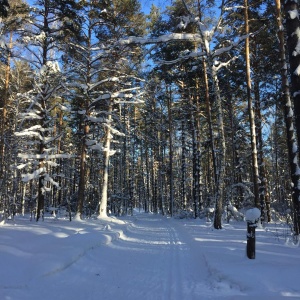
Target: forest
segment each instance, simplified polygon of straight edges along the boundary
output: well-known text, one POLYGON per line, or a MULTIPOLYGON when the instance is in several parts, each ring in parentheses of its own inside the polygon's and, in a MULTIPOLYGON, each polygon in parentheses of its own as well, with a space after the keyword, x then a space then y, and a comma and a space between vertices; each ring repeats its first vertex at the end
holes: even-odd
POLYGON ((152 4, 149 14, 143 13, 141 0, 35 0, 29 3, 18 0, 0 0, 1 27, 0 44, 0 217, 4 221, 18 214, 29 214, 33 220, 41 221, 46 212, 54 214, 63 211, 71 219, 127 215, 137 208, 150 212, 183 218, 206 218, 213 221, 214 229, 221 229, 223 223, 233 219, 242 220, 247 209, 257 207, 261 212, 260 222, 269 222, 278 218, 289 224, 294 235, 298 237, 300 228, 299 183, 300 99, 300 30, 298 1, 224 0, 173 0, 164 9, 152 4))

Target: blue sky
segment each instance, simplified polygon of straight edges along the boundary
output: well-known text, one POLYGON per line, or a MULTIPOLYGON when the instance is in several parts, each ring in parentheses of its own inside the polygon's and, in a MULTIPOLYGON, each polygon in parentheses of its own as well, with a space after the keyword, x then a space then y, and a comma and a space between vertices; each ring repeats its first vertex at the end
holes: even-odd
POLYGON ((140 0, 141 5, 142 7, 142 9, 147 15, 150 11, 151 5, 154 4, 157 6, 164 8, 168 5, 170 5, 172 1, 173 0, 140 0))
MULTIPOLYGON (((164 8, 172 3, 172 0, 139 0, 141 4, 143 12, 144 11, 147 15, 150 11, 151 5, 154 4, 157 6, 164 8)), ((31 5, 35 1, 33 0, 27 0, 25 1, 31 5)))

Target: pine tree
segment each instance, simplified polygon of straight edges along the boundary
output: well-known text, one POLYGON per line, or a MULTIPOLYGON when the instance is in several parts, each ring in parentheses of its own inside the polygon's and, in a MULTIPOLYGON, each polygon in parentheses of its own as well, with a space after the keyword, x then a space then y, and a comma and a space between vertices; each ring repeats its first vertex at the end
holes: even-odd
POLYGON ((52 171, 52 167, 57 165, 57 159, 65 156, 56 153, 55 142, 58 136, 53 136, 54 119, 52 113, 57 104, 58 93, 62 90, 63 84, 63 76, 55 52, 59 49, 60 43, 64 37, 64 25, 69 24, 74 12, 72 6, 73 2, 66 1, 62 3, 56 1, 47 0, 37 2, 35 8, 32 12, 28 20, 31 26, 26 27, 22 33, 21 38, 24 47, 32 56, 31 64, 36 69, 34 85, 32 90, 23 95, 23 101, 28 102, 28 108, 26 112, 20 114, 21 122, 19 129, 16 135, 23 138, 25 145, 27 139, 31 140, 27 147, 19 150, 19 154, 20 162, 19 169, 24 169, 26 173, 22 175, 22 181, 27 182, 32 180, 37 181, 37 197, 36 220, 38 221, 43 215, 45 207, 46 193, 50 191, 53 186, 59 187, 57 182, 53 178, 52 171))

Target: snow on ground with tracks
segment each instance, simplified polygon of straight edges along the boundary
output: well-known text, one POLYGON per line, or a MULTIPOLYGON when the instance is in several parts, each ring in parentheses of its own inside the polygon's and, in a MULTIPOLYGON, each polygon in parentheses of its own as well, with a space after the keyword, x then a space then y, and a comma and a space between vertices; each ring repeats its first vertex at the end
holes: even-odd
POLYGON ((271 299, 300 298, 300 247, 290 242, 289 230, 285 226, 277 224, 270 224, 264 229, 256 229, 256 259, 250 261, 246 256, 246 222, 236 222, 225 224, 223 230, 214 230, 211 224, 199 219, 173 219, 154 214, 136 213, 133 217, 111 218, 100 220, 69 221, 65 219, 46 218, 43 222, 31 222, 26 218, 16 217, 15 221, 9 221, 0 227, 0 300, 7 300, 118 300, 137 300, 232 299, 271 299))

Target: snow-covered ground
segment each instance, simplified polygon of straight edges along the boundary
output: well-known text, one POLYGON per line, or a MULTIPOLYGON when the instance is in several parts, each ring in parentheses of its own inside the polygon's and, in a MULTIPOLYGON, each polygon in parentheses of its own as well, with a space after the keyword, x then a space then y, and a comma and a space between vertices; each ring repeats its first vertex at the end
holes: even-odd
POLYGON ((289 230, 284 226, 271 224, 265 229, 256 229, 256 259, 251 260, 246 257, 246 222, 224 224, 223 230, 214 230, 210 223, 197 219, 171 219, 160 215, 140 213, 136 212, 133 217, 111 218, 104 220, 87 220, 70 222, 66 219, 45 218, 44 222, 31 222, 26 218, 17 217, 14 221, 9 221, 0 227, 0 300, 7 300, 117 300, 143 300, 226 299, 284 299, 288 297, 300 298, 300 248, 289 242, 289 230))

